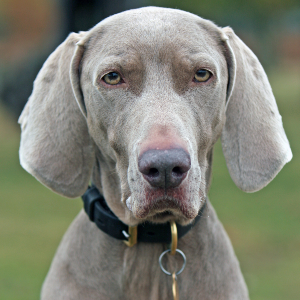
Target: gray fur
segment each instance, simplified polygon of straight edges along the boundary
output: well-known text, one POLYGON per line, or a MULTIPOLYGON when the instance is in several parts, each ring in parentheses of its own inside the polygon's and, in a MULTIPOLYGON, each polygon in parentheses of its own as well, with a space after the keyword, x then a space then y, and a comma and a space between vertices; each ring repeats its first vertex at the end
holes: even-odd
MULTIPOLYGON (((111 210, 126 224, 135 225, 144 221, 165 222, 174 219, 181 224, 188 224, 196 217, 207 196, 210 183, 213 146, 220 136, 229 171, 237 186, 247 192, 259 190, 271 181, 292 156, 270 85, 261 65, 249 48, 228 28, 221 29, 211 22, 179 10, 150 7, 120 13, 104 20, 89 31, 71 35, 47 60, 36 79, 33 92, 20 118, 22 128, 20 159, 22 166, 44 184, 56 192, 69 197, 78 197, 86 190, 90 178, 103 193, 111 210), (151 189, 138 170, 137 159, 143 148, 154 140, 180 142, 191 156, 191 169, 178 190, 185 205, 182 210, 180 201, 170 198, 175 207, 161 209, 164 199, 152 198, 150 207, 147 194, 151 189), (102 84, 101 77, 112 70, 120 72, 125 80, 125 84, 115 87, 107 87, 102 84), (215 76, 206 83, 196 84, 191 80, 199 68, 206 68, 215 76), (170 209, 172 215, 160 217, 156 214, 170 209)), ((41 300, 80 299, 171 299, 171 279, 160 271, 157 260, 166 245, 140 243, 131 248, 103 233, 81 212, 72 224, 62 240, 42 289, 41 300)), ((235 300, 249 299, 247 289, 231 244, 208 199, 208 205, 200 222, 180 241, 178 246, 187 256, 187 267, 178 280, 181 299, 204 299, 235 300)))

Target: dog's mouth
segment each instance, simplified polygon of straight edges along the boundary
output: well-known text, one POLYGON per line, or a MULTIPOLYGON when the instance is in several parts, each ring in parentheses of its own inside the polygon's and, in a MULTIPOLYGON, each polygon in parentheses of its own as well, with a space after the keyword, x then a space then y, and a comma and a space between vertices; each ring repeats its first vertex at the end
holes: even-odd
POLYGON ((138 201, 132 204, 130 200, 125 202, 127 206, 132 213, 135 218, 142 222, 164 223, 172 221, 175 221, 181 224, 185 224, 189 223, 196 217, 197 213, 190 209, 187 201, 183 201, 175 198, 166 197, 162 197, 151 201, 152 202, 144 201, 138 201))
POLYGON ((136 221, 141 222, 150 221, 148 222, 160 223, 174 221, 184 224, 190 223, 197 215, 201 204, 201 199, 200 195, 191 194, 187 184, 183 184, 178 187, 165 189, 159 188, 152 188, 147 185, 144 188, 140 189, 138 193, 133 193, 127 198, 126 203, 127 208, 131 211, 131 215, 136 221))

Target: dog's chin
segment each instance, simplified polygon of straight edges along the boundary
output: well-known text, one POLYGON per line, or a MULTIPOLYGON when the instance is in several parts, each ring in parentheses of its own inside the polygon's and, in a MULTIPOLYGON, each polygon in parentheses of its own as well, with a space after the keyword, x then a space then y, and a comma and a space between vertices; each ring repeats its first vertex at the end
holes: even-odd
POLYGON ((150 210, 147 215, 142 216, 138 214, 135 214, 133 210, 131 213, 132 217, 139 223, 149 222, 159 224, 174 221, 178 224, 182 225, 183 226, 190 224, 195 218, 198 214, 199 213, 188 214, 188 217, 183 214, 180 210, 181 209, 176 209, 164 208, 166 209, 154 210, 150 210))
POLYGON ((161 223, 165 223, 169 222, 174 221, 179 224, 184 226, 189 224, 190 223, 195 219, 193 218, 187 218, 180 213, 172 211, 173 210, 167 210, 160 212, 156 212, 150 213, 145 219, 144 217, 144 221, 160 224, 161 223))

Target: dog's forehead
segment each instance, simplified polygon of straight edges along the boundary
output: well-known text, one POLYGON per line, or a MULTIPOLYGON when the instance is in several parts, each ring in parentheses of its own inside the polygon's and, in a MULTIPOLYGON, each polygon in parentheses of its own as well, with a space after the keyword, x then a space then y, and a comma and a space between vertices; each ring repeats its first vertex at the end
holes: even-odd
POLYGON ((199 48, 203 52, 210 52, 212 48, 216 48, 218 44, 219 29, 216 25, 193 14, 178 10, 173 9, 155 8, 151 7, 127 11, 110 17, 101 22, 91 30, 85 39, 89 40, 89 45, 98 49, 100 53, 104 51, 107 54, 120 54, 135 49, 143 49, 147 52, 154 52, 158 53, 161 49, 165 52, 170 52, 175 51, 179 48, 186 54, 199 52, 199 48))

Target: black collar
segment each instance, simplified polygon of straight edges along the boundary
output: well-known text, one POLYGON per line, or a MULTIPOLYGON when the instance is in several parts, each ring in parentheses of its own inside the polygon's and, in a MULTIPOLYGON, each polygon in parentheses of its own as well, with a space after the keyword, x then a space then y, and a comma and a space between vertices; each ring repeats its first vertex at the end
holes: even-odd
MULTIPOLYGON (((89 187, 82 197, 84 204, 84 208, 90 220, 96 224, 99 229, 111 236, 117 239, 126 241, 128 237, 128 226, 119 220, 108 207, 103 196, 95 186, 89 187)), ((171 241, 170 223, 157 224, 146 222, 145 223, 139 224, 137 230, 137 242, 163 243, 170 243, 171 241)), ((206 203, 202 207, 198 215, 192 223, 186 226, 177 225, 178 238, 184 236, 197 222, 202 216, 206 203)))

